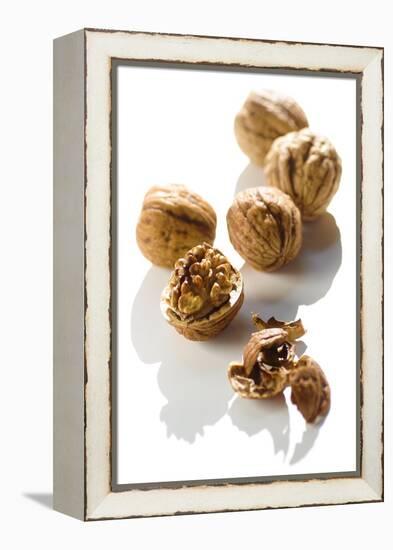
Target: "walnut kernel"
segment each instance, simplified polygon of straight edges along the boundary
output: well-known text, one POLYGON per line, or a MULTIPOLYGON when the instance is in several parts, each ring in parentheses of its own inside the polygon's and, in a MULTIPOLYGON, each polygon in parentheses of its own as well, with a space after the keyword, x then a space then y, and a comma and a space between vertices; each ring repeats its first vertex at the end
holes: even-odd
POLYGON ((181 334, 191 340, 206 340, 216 335, 224 329, 236 315, 243 302, 243 282, 241 274, 231 265, 226 257, 218 249, 211 247, 207 242, 193 248, 182 258, 178 259, 168 285, 164 290, 161 300, 161 307, 165 318, 181 334))

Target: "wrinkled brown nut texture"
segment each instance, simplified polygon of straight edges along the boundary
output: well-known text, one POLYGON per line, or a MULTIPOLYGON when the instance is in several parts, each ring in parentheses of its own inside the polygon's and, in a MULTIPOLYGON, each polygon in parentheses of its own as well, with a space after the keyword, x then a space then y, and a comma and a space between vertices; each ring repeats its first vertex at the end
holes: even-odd
POLYGON ((304 330, 300 320, 292 323, 285 323, 272 318, 267 322, 262 321, 259 317, 253 316, 254 323, 258 328, 262 323, 264 328, 257 332, 253 333, 243 352, 243 364, 231 363, 228 370, 228 376, 233 389, 243 397, 248 398, 263 399, 273 397, 283 391, 288 384, 288 376, 294 365, 295 351, 294 340, 304 334, 304 330), (289 333, 285 328, 290 325, 289 333))
POLYGON ((292 132, 275 140, 266 158, 265 167, 265 175, 268 183, 290 195, 299 209, 304 220, 311 221, 324 213, 338 188, 341 176, 341 160, 334 147, 327 138, 317 135, 307 128, 297 132, 292 132))
POLYGON ((168 285, 163 294, 162 301, 163 312, 168 321, 182 334, 189 339, 198 340, 205 340, 217 334, 227 326, 241 307, 243 300, 243 286, 241 274, 230 264, 228 260, 219 250, 212 247, 206 242, 188 251, 184 258, 178 259, 168 285))
POLYGON ((180 258, 175 264, 175 268, 170 280, 171 294, 171 307, 183 319, 197 319, 205 316, 228 300, 233 289, 233 279, 234 271, 227 258, 214 248, 200 245, 188 252, 184 258, 180 258))
POLYGON ((326 378, 322 370, 316 361, 308 356, 304 355, 298 361, 294 370, 289 375, 289 383, 291 387, 291 400, 297 407, 307 422, 311 423, 316 421, 320 417, 326 416, 330 408, 330 388, 326 378))
POLYGON ((250 93, 241 110, 236 117, 234 127, 237 140, 240 147, 249 158, 253 162, 258 165, 263 165, 266 155, 270 148, 272 143, 276 138, 289 132, 296 131, 309 125, 306 116, 301 108, 293 99, 268 90, 258 92, 254 92, 250 93))
POLYGON ((216 214, 212 207, 200 196, 181 185, 172 184, 172 185, 152 187, 146 194, 144 200, 136 231, 137 243, 144 256, 156 265, 173 268, 175 261, 182 256, 191 248, 202 242, 207 242, 211 245, 214 241, 216 228, 216 214))
POLYGON ((300 212, 289 196, 274 187, 260 187, 248 189, 237 194, 232 205, 229 209, 227 215, 227 224, 229 236, 232 244, 241 257, 257 270, 266 271, 274 271, 285 265, 296 257, 300 250, 302 242, 302 224, 300 212))

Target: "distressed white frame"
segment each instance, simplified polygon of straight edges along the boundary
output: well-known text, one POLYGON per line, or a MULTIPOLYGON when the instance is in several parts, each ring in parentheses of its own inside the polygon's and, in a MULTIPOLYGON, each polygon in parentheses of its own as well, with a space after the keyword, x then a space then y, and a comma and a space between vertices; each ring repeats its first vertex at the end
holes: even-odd
POLYGON ((381 501, 383 496, 383 264, 383 48, 295 43, 213 37, 188 36, 85 29, 56 40, 54 74, 55 193, 54 206, 55 221, 54 408, 54 505, 56 509, 84 520, 224 511, 381 501), (111 78, 112 61, 121 59, 129 60, 177 62, 324 72, 349 72, 359 74, 361 94, 361 164, 360 168, 361 184, 361 312, 360 471, 357 477, 302 480, 295 479, 212 486, 206 484, 168 488, 113 490, 111 478, 111 285, 110 277, 111 241, 111 78))

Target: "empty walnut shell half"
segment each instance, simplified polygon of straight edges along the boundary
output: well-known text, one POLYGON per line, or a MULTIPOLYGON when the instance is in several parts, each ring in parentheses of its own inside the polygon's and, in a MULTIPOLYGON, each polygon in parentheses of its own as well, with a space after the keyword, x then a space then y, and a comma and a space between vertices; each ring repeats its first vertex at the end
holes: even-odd
POLYGON ((297 132, 292 132, 275 140, 266 158, 265 167, 265 175, 268 183, 280 189, 291 196, 293 200, 298 207, 304 220, 311 221, 325 212, 339 185, 341 174, 341 160, 335 149, 329 140, 312 132, 308 127, 297 132))
POLYGON ((272 91, 265 90, 260 92, 251 92, 245 102, 241 110, 236 116, 234 125, 235 133, 239 146, 252 162, 262 166, 273 141, 278 137, 285 134, 308 126, 307 118, 300 106, 292 99, 272 91))
MULTIPOLYGON (((286 323, 271 318, 265 325, 269 327, 252 334, 250 339, 243 351, 243 363, 230 363, 228 370, 228 376, 233 389, 243 397, 261 399, 273 397, 283 391, 288 384, 288 375, 294 366, 295 354, 295 348, 294 339, 305 334, 300 320, 290 324, 292 329, 288 332, 286 328, 286 323), (282 327, 273 326, 278 324, 282 327)), ((265 323, 254 315, 254 324, 256 321, 265 323)))
POLYGON ((291 400, 297 407, 307 422, 312 423, 322 417, 326 416, 330 408, 330 388, 325 375, 316 361, 309 356, 303 355, 296 364, 296 368, 289 373, 289 383, 291 386, 291 400))
POLYGON ((143 255, 155 265, 173 268, 175 261, 182 256, 191 248, 202 242, 214 243, 216 227, 216 214, 212 207, 201 197, 182 185, 172 184, 172 185, 152 187, 145 195, 141 213, 137 224, 136 233, 137 243, 143 255))
POLYGON ((247 189, 238 193, 227 213, 227 224, 229 236, 232 244, 241 257, 257 270, 266 271, 275 271, 296 257, 300 250, 302 242, 302 224, 300 212, 290 197, 278 189, 271 187, 258 187, 247 189))
POLYGON ((168 285, 164 290, 161 299, 161 310, 167 321, 182 335, 191 340, 207 340, 221 332, 232 320, 238 312, 243 302, 243 281, 241 273, 235 269, 221 252, 207 243, 204 243, 193 248, 182 258, 177 261, 168 285))

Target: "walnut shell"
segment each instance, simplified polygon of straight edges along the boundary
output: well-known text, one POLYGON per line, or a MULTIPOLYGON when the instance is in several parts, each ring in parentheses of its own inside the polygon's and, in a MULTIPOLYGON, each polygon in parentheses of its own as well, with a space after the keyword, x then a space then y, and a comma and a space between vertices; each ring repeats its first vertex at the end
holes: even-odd
POLYGON ((275 271, 296 257, 301 248, 302 240, 302 223, 299 210, 288 195, 273 187, 259 187, 245 190, 237 194, 227 214, 227 224, 230 240, 234 247, 241 257, 257 270, 266 271, 275 271))
POLYGON ((304 334, 304 328, 300 320, 290 323, 279 321, 272 318, 266 323, 253 314, 253 322, 258 327, 262 325, 263 329, 252 334, 243 351, 243 363, 230 363, 228 370, 228 378, 234 390, 241 396, 246 398, 261 399, 273 397, 283 391, 288 386, 288 377, 295 364, 295 349, 294 340, 304 334))
POLYGON ((258 165, 263 165, 266 155, 270 148, 272 143, 276 138, 289 132, 298 130, 309 125, 305 114, 298 104, 292 99, 272 91, 265 90, 260 92, 251 92, 245 102, 241 110, 236 116, 234 125, 235 133, 238 143, 243 152, 249 157, 252 162, 258 165))
POLYGON ((182 256, 191 248, 204 241, 213 244, 216 230, 216 214, 212 207, 200 196, 181 185, 172 184, 165 186, 154 186, 146 193, 136 230, 137 243, 143 255, 154 264, 172 268, 176 260, 182 256))
POLYGON ((177 331, 188 339, 203 341, 215 336, 225 328, 232 320, 240 309, 244 299, 242 275, 231 265, 226 257, 217 249, 212 247, 206 242, 189 250, 184 258, 180 258, 176 263, 168 285, 164 290, 161 299, 161 310, 165 318, 177 331))
POLYGON ((292 389, 291 396, 291 400, 297 407, 307 422, 314 422, 319 418, 327 415, 330 408, 330 388, 325 375, 316 361, 309 356, 303 355, 297 363, 295 368, 289 375, 289 383, 292 389))
POLYGON ((305 334, 306 330, 305 330, 301 319, 296 320, 287 322, 278 320, 273 317, 269 318, 268 321, 265 321, 255 314, 252 314, 252 319, 253 323, 258 330, 263 330, 271 328, 282 328, 287 332, 289 341, 294 341, 301 337, 305 334))
POLYGON ((265 160, 265 175, 268 183, 280 189, 291 196, 301 213, 303 219, 307 221, 313 220, 325 212, 339 185, 341 174, 341 160, 334 147, 328 139, 315 134, 308 128, 296 132, 292 132, 275 140, 265 160))

